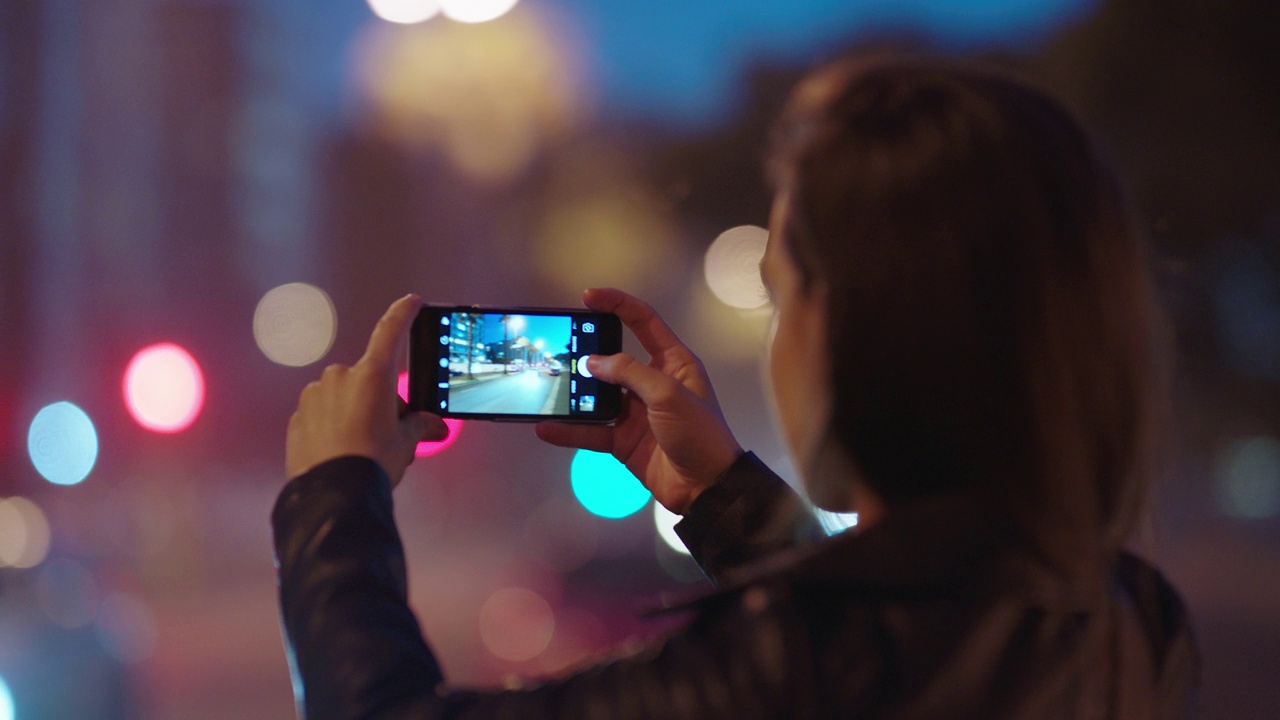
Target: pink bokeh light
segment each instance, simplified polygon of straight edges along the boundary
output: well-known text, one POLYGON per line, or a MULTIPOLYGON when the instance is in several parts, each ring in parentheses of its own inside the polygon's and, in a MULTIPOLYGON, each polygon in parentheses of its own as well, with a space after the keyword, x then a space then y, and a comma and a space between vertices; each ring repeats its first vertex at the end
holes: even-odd
POLYGON ((131 415, 143 428, 160 433, 177 433, 190 427, 202 410, 206 393, 203 372, 193 356, 185 349, 175 344, 166 342, 148 346, 137 352, 128 364, 123 381, 123 393, 126 405, 131 415))
MULTIPOLYGON (((463 424, 463 420, 452 418, 445 418, 444 421, 450 431, 444 440, 432 442, 420 442, 415 451, 416 457, 428 457, 442 452, 454 443, 459 435, 463 424)), ((398 393, 403 400, 408 400, 408 372, 400 372, 398 379, 398 393)))

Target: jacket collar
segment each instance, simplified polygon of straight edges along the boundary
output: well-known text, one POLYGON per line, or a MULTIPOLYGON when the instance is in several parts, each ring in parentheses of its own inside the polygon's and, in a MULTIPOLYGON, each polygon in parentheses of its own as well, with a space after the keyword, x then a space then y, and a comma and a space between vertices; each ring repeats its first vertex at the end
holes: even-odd
POLYGON ((692 609, 722 596, 736 594, 749 586, 779 582, 797 587, 854 591, 870 596, 899 597, 955 594, 978 582, 991 583, 1002 593, 1011 593, 1037 605, 1063 610, 1092 608, 1104 592, 1104 573, 1071 575, 1058 571, 1036 556, 1033 544, 988 504, 966 493, 952 493, 931 497, 887 513, 877 524, 864 528, 854 528, 812 546, 777 554, 729 576, 718 591, 666 605, 666 610, 692 609))

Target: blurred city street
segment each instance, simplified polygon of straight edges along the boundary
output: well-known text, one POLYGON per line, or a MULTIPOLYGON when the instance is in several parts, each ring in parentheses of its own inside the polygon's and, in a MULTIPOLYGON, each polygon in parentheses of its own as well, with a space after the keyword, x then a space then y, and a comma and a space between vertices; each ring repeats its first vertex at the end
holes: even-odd
POLYGON ((449 394, 449 409, 453 412, 543 414, 567 414, 569 410, 569 389, 567 376, 563 374, 552 376, 547 368, 527 367, 505 375, 497 374, 485 376, 466 383, 451 382, 449 394))

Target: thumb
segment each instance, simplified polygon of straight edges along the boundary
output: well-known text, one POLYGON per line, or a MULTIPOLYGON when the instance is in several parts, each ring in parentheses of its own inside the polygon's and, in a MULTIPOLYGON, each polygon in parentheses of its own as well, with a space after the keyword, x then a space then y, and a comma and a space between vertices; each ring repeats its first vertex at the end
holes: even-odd
POLYGON ((676 378, 637 360, 627 353, 618 353, 613 355, 592 355, 589 361, 589 370, 599 379, 623 386, 640 398, 649 408, 663 408, 668 410, 683 405, 689 398, 693 397, 691 392, 676 378))
POLYGON ((443 419, 431 413, 423 412, 411 412, 400 419, 402 433, 406 441, 416 443, 422 441, 442 441, 449 435, 449 429, 443 419))

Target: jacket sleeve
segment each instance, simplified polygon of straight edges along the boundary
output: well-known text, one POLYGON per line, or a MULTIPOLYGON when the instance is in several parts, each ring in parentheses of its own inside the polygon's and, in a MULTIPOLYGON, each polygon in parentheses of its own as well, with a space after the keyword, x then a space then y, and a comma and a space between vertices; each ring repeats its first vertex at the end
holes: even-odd
POLYGON ((728 577, 775 553, 796 548, 822 540, 827 535, 805 501, 751 452, 744 454, 692 503, 687 514, 676 526, 677 533, 707 576, 718 585, 723 584, 728 577))
POLYGON ((348 457, 329 461, 288 483, 272 513, 282 617, 300 705, 309 720, 336 718, 608 718, 748 718, 785 716, 806 697, 794 680, 810 676, 799 613, 785 610, 787 593, 729 593, 698 613, 687 629, 630 657, 615 660, 555 681, 520 690, 484 692, 450 690, 408 604, 403 549, 394 523, 390 483, 378 464, 366 458, 348 457))

